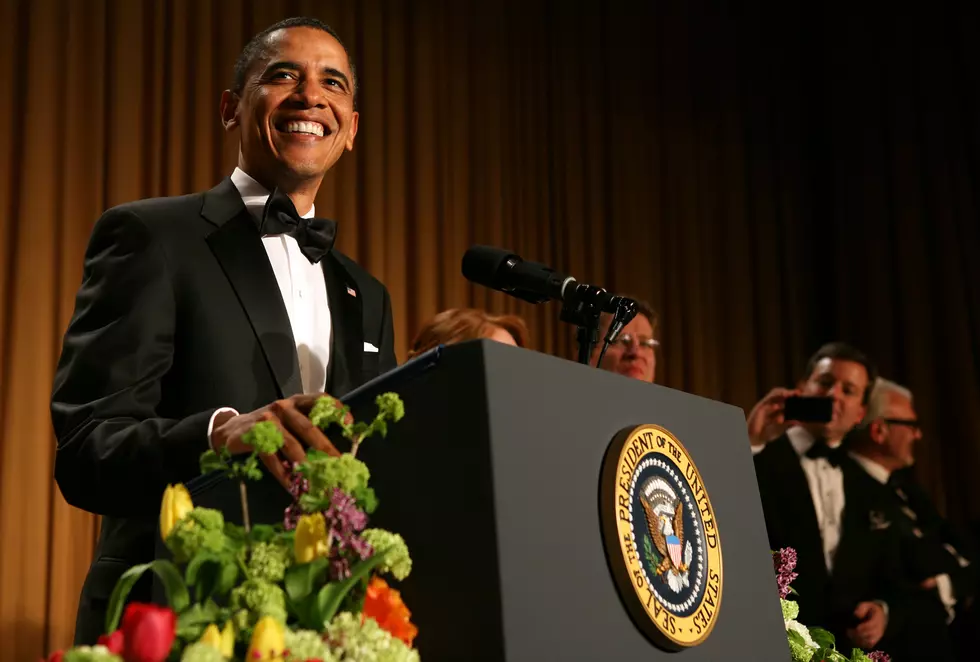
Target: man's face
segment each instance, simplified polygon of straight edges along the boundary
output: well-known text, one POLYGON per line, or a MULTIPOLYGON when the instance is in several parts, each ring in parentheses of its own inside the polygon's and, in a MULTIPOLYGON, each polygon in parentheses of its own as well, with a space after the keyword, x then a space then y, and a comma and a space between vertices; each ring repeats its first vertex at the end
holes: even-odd
POLYGON ((244 170, 267 186, 313 182, 317 185, 346 149, 351 151, 357 130, 358 114, 354 110, 353 77, 348 56, 341 43, 324 31, 304 26, 276 31, 267 37, 265 50, 252 65, 240 95, 227 91, 223 94, 221 112, 227 130, 241 128, 240 159, 244 170))
MULTIPOLYGON (((645 315, 637 314, 632 321, 623 328, 615 342, 608 347, 600 368, 647 382, 653 382, 655 377, 656 359, 655 349, 651 344, 653 337, 653 330, 650 321, 645 315)), ((593 362, 597 359, 603 339, 612 317, 605 315, 599 337, 600 341, 592 357, 593 362)))
POLYGON ((911 466, 914 462, 914 445, 922 436, 918 425, 917 416, 911 400, 896 392, 888 392, 884 410, 881 419, 875 422, 872 436, 882 454, 891 460, 895 469, 911 466))
POLYGON ((825 424, 807 424, 807 429, 816 436, 821 436, 827 439, 840 440, 856 425, 863 419, 865 412, 863 400, 868 383, 868 372, 862 364, 853 361, 825 358, 818 362, 809 378, 801 387, 803 395, 810 396, 832 397, 834 401, 832 420, 825 424))

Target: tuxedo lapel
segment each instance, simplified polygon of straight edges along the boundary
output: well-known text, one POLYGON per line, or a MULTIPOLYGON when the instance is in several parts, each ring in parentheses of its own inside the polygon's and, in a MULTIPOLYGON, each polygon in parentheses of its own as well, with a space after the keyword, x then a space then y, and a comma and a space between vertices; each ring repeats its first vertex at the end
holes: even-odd
POLYGON ((779 492, 782 503, 781 508, 789 528, 794 531, 790 539, 798 541, 797 553, 814 558, 812 568, 821 569, 826 574, 826 563, 824 557, 822 537, 809 484, 799 458, 787 436, 772 444, 780 444, 772 449, 779 452, 779 477, 783 484, 779 492))
POLYGON ((267 363, 275 379, 281 396, 286 397, 303 392, 295 344, 287 312, 278 285, 255 222, 246 209, 237 190, 228 178, 206 194, 201 215, 218 227, 207 238, 207 242, 230 282, 249 320, 267 363))
POLYGON ((326 255, 322 262, 331 314, 333 338, 332 342, 330 366, 327 381, 327 391, 334 395, 344 395, 362 383, 362 367, 364 347, 364 337, 362 309, 362 296, 355 281, 332 252, 326 255))

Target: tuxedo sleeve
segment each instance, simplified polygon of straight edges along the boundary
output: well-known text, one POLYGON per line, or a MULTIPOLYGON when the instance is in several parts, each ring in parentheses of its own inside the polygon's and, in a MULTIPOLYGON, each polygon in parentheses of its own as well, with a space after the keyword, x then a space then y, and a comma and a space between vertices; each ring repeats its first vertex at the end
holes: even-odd
POLYGON ((133 212, 117 208, 106 212, 95 225, 86 253, 82 282, 76 298, 74 314, 66 333, 53 387, 51 410, 57 445, 54 475, 65 499, 73 506, 102 515, 123 517, 156 513, 165 485, 197 476, 199 455, 208 448, 207 429, 213 408, 179 420, 160 416, 161 383, 173 363, 175 324, 175 296, 165 254, 147 227, 133 212))
POLYGON ((387 373, 397 367, 397 360, 394 350, 394 342, 393 319, 390 297, 387 288, 383 288, 383 313, 381 329, 381 341, 379 363, 379 374, 387 373))

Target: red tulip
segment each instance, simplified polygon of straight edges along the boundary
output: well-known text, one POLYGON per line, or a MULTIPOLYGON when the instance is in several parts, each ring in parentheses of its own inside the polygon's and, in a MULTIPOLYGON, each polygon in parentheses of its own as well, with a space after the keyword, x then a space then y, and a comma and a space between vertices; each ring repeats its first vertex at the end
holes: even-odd
POLYGON ((98 645, 103 645, 113 654, 121 655, 124 648, 124 638, 122 630, 117 630, 110 634, 100 636, 97 642, 98 645))
POLYGON ((46 661, 47 662, 62 662, 64 654, 64 651, 57 651, 50 654, 46 661))
POLYGON ((122 620, 123 656, 126 662, 164 662, 169 654, 176 635, 176 614, 169 608, 149 604, 133 603, 127 606, 122 620))

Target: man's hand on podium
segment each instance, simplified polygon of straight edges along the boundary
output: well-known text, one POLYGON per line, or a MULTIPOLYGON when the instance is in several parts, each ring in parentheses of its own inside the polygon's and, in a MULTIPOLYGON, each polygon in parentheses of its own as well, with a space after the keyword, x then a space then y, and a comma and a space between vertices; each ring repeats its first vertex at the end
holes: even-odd
POLYGON ((847 635, 856 645, 864 649, 873 649, 881 639, 887 626, 887 615, 881 603, 877 602, 860 602, 854 610, 854 616, 860 622, 857 626, 848 630, 847 635))
POLYGON ((800 395, 800 391, 786 388, 775 388, 754 406, 747 418, 748 433, 750 444, 754 447, 761 447, 778 438, 790 427, 798 422, 784 420, 785 401, 788 397, 800 395))
MULTIPOLYGON (((252 412, 237 415, 231 411, 217 413, 210 442, 215 452, 226 446, 231 454, 250 453, 252 448, 243 442, 242 438, 256 423, 267 421, 274 422, 283 434, 284 444, 280 452, 284 458, 294 464, 303 462, 307 456, 304 447, 314 448, 338 457, 340 453, 319 428, 308 419, 309 412, 319 398, 328 394, 297 394, 284 400, 280 400, 252 412)), ((287 490, 290 486, 290 477, 278 454, 262 454, 260 460, 287 490)))

